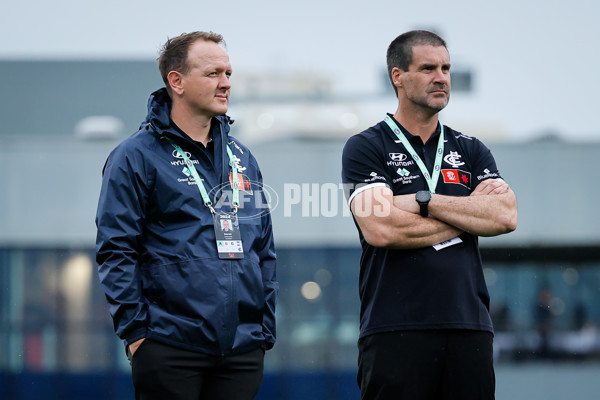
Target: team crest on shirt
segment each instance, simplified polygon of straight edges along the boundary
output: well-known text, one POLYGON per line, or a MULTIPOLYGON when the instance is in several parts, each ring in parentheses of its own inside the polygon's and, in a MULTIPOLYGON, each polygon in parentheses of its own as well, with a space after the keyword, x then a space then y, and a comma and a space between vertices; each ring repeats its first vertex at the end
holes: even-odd
POLYGON ((247 168, 240 165, 241 159, 234 154, 233 155, 233 162, 238 172, 244 172, 247 168))
POLYGON ((461 159, 462 156, 457 153, 459 152, 454 151, 450 151, 450 153, 444 157, 444 161, 449 164, 454 168, 456 168, 465 164, 461 159))

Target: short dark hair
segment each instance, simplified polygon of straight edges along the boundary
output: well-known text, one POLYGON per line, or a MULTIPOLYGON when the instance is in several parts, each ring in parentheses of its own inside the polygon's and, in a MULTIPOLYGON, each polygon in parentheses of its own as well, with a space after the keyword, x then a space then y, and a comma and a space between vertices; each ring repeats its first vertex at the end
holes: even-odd
POLYGON ((216 43, 225 47, 226 45, 222 35, 212 32, 195 31, 197 32, 184 33, 176 37, 168 39, 161 49, 158 57, 159 69, 161 76, 170 95, 171 89, 168 80, 168 74, 172 71, 176 71, 182 74, 186 74, 189 70, 187 59, 189 49, 192 44, 199 40, 211 41, 216 43))
POLYGON ((408 71, 409 66, 412 61, 413 51, 413 47, 421 45, 430 45, 436 47, 443 46, 447 49, 446 42, 438 35, 432 32, 424 30, 413 30, 400 35, 392 41, 388 48, 386 57, 388 73, 391 83, 397 93, 397 89, 393 83, 392 76, 392 69, 396 67, 404 71, 408 71))

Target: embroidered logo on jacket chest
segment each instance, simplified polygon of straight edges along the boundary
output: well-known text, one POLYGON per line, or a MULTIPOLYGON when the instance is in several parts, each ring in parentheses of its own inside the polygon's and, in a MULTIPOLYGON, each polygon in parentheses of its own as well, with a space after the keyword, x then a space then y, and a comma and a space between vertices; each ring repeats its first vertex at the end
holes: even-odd
MULTIPOLYGON (((181 155, 177 150, 173 150, 172 155, 175 159, 174 161, 170 161, 170 165, 177 167, 182 167, 181 172, 185 177, 178 177, 177 180, 179 182, 184 182, 190 185, 195 185, 196 183, 194 178, 185 161, 181 155)), ((200 162, 196 159, 191 159, 191 153, 187 152, 186 151, 186 155, 192 164, 192 165, 196 165, 200 162)))

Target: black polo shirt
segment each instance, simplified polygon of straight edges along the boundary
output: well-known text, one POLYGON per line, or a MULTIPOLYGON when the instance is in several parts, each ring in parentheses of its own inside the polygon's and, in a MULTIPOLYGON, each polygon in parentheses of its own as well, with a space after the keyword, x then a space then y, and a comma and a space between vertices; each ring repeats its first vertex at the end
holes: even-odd
MULTIPOLYGON (((465 232, 459 236, 462 242, 437 250, 433 247, 406 250, 373 247, 367 243, 359 229, 359 236, 363 251, 360 263, 359 292, 361 304, 360 338, 375 333, 398 330, 433 329, 467 329, 493 332, 489 309, 489 296, 483 274, 477 237, 465 232)), ((343 151, 342 178, 347 190, 349 204, 360 191, 379 186, 389 187, 394 195, 411 194, 429 188, 417 164, 403 145, 384 121, 348 139, 343 151)), ((492 178, 500 178, 494 159, 489 149, 478 139, 464 135, 444 126, 444 150, 440 176, 436 188, 438 194, 454 196, 468 196, 481 181, 492 178)), ((412 135, 395 121, 431 173, 435 159, 440 131, 439 124, 436 132, 424 145, 420 137, 412 135)))
POLYGON ((214 160, 214 146, 213 137, 215 129, 219 130, 216 124, 211 120, 210 138, 206 146, 201 142, 194 140, 188 135, 180 128, 176 124, 172 119, 171 122, 171 126, 184 137, 189 139, 201 149, 211 162, 214 166, 215 161, 214 160))

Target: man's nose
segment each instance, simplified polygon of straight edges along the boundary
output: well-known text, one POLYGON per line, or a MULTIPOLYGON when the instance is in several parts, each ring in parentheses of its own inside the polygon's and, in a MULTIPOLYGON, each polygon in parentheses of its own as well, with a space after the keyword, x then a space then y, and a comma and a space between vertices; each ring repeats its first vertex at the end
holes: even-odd
POLYGON ((228 75, 224 74, 223 73, 220 77, 219 82, 219 86, 222 88, 229 88, 231 87, 230 78, 228 75))
POLYGON ((436 69, 434 78, 435 82, 442 82, 446 84, 450 83, 450 75, 449 71, 447 71, 441 68, 437 68, 439 69, 436 69))

